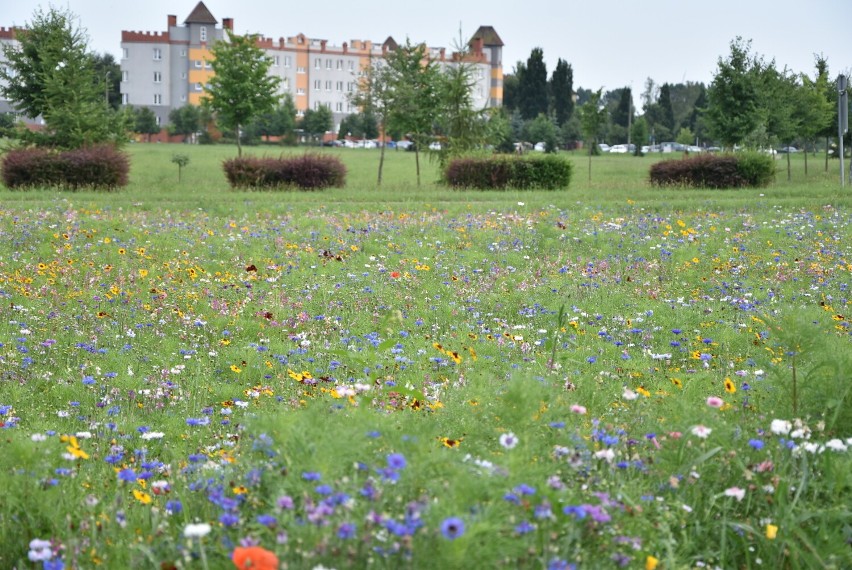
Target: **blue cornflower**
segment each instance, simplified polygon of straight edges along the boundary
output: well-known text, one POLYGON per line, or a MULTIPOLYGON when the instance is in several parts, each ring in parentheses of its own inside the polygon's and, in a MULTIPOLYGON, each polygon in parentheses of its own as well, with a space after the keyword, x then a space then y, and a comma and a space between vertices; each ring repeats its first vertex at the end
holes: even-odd
POLYGON ((750 447, 754 449, 759 450, 763 448, 765 444, 763 440, 757 439, 750 439, 748 443, 750 447))
POLYGON ((182 512, 183 508, 181 501, 177 500, 171 500, 166 502, 165 506, 167 513, 176 514, 182 512))
POLYGON ((453 540, 462 536, 465 531, 465 523, 461 518, 455 517, 450 517, 441 522, 440 529, 443 536, 448 539, 453 540))
POLYGON ((356 525, 347 522, 340 525, 337 530, 337 536, 342 539, 349 539, 354 537, 356 533, 356 525))
POLYGON ((321 480, 321 474, 318 472, 305 472, 302 474, 302 478, 307 481, 317 481, 321 480))
POLYGON ((526 534, 535 530, 536 526, 528 521, 523 521, 514 527, 514 529, 517 534, 521 535, 526 534))
POLYGON ((118 472, 118 478, 120 481, 131 482, 136 482, 137 476, 134 470, 129 468, 125 468, 118 472))
POLYGON ((387 456, 388 467, 392 469, 401 469, 406 468, 407 462, 403 454, 397 453, 392 453, 387 456))
POLYGON ((275 516, 267 514, 261 514, 256 517, 256 521, 260 524, 267 527, 274 527, 277 523, 277 519, 275 516))

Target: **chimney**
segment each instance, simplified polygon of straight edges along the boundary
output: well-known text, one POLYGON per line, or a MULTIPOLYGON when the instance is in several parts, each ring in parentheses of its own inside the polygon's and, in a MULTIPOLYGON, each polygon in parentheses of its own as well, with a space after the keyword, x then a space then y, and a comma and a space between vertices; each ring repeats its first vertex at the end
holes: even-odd
POLYGON ((177 26, 177 16, 175 15, 168 15, 167 18, 167 25, 169 29, 177 26))
POLYGON ((223 18, 222 24, 224 29, 226 29, 232 32, 233 32, 233 18, 223 18))

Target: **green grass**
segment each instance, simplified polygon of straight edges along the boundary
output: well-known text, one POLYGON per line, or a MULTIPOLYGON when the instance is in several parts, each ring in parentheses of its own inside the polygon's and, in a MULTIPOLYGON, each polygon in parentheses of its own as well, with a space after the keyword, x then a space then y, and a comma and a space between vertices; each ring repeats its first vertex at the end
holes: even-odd
MULTIPOLYGON (((850 203, 835 176, 814 159, 806 179, 801 155, 793 156, 793 177, 759 190, 711 191, 652 188, 644 182, 654 157, 593 157, 592 184, 587 183, 587 156, 567 155, 576 164, 570 189, 552 192, 458 192, 439 186, 435 164, 422 157, 424 184, 415 185, 413 154, 388 152, 383 187, 375 186, 378 151, 334 149, 350 169, 346 188, 317 192, 245 192, 228 189, 220 164, 235 148, 132 144, 131 185, 117 192, 0 191, 0 421, 4 427, 1 458, 0 567, 39 567, 27 557, 43 555, 73 568, 234 568, 228 559, 239 544, 258 543, 291 567, 378 568, 612 568, 845 568, 851 565, 852 393, 849 384, 850 203), (191 156, 180 183, 171 157, 176 151, 191 156), (201 522, 211 526, 204 538, 185 536, 185 529, 201 522), (48 549, 34 551, 33 539, 50 540, 48 549)), ((249 153, 276 155, 304 150, 254 146, 249 153)))

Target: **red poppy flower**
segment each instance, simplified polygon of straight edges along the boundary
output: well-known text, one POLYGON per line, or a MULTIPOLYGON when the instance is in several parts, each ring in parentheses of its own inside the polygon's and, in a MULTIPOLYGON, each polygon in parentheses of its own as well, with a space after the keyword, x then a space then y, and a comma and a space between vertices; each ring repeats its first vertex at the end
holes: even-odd
POLYGON ((390 274, 391 277, 395 279, 400 277, 401 274, 397 271, 392 271, 390 274))
POLYGON ((279 559, 274 553, 259 546, 251 546, 249 547, 236 547, 232 555, 232 560, 238 570, 278 570, 279 566, 279 559))

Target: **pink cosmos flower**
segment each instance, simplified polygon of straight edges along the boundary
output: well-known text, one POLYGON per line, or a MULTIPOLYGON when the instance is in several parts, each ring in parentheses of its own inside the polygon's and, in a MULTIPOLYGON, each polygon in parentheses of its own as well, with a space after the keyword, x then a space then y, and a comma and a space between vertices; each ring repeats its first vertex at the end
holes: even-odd
POLYGON ((709 406, 715 408, 720 408, 724 405, 724 401, 720 398, 716 396, 711 396, 707 398, 706 403, 709 406))

